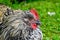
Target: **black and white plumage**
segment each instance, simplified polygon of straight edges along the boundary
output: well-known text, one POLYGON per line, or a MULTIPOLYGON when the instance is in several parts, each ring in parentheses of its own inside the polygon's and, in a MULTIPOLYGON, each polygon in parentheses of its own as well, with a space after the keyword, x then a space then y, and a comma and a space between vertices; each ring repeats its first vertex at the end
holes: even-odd
POLYGON ((31 26, 31 22, 30 22, 33 17, 33 15, 28 14, 30 13, 26 14, 24 11, 18 10, 16 11, 14 11, 14 15, 12 11, 12 14, 7 16, 7 17, 4 18, 3 25, 2 24, 3 28, 2 26, 2 32, 0 36, 0 40, 42 40, 42 33, 40 29, 37 27, 34 31, 31 26), (32 17, 30 17, 31 15, 32 17), (30 18, 31 18, 31 19, 30 19, 30 18))

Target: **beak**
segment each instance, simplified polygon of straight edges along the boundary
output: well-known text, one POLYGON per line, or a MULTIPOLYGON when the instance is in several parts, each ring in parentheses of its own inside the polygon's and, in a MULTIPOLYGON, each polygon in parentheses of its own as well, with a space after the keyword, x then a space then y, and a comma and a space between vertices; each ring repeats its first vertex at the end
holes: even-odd
POLYGON ((36 20, 36 24, 39 25, 41 24, 39 20, 36 20))

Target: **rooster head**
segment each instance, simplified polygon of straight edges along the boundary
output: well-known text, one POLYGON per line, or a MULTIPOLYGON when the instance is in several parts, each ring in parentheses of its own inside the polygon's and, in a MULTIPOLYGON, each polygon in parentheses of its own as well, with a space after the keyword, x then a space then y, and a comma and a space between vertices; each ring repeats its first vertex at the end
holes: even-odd
POLYGON ((35 29, 37 28, 37 25, 40 25, 39 16, 37 11, 35 10, 37 9, 32 8, 30 11, 34 18, 35 22, 33 23, 31 23, 32 28, 35 29))

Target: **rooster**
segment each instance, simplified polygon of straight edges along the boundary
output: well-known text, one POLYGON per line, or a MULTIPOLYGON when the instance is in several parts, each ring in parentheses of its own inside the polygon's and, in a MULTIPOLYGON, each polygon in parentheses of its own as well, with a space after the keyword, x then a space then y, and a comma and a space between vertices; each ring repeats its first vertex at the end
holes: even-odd
POLYGON ((5 15, 7 17, 4 17, 3 22, 0 26, 1 28, 2 26, 2 33, 0 35, 0 40, 42 40, 42 32, 39 28, 38 26, 40 25, 39 18, 39 17, 35 9, 32 9, 28 11, 23 11, 19 10, 11 11, 8 9, 6 13, 9 14, 7 16, 5 15), (13 14, 10 14, 11 13, 13 14))

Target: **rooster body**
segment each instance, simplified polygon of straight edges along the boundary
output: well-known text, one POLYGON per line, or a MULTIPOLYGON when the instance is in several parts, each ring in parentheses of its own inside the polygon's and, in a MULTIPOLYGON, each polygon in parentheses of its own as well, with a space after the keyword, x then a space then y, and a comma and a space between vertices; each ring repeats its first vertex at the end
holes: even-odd
POLYGON ((2 25, 3 23, 2 28, 2 32, 0 36, 0 40, 42 40, 42 34, 41 29, 40 31, 38 27, 36 26, 38 26, 35 22, 37 21, 33 18, 35 17, 31 14, 30 10, 29 12, 25 11, 26 12, 19 10, 15 11, 12 12, 10 11, 6 14, 10 14, 9 15, 6 16, 8 17, 5 17, 3 22, 2 25), (9 13, 13 13, 11 14, 9 13), (33 24, 35 25, 32 25, 33 24), (34 27, 35 26, 37 27, 34 27))

